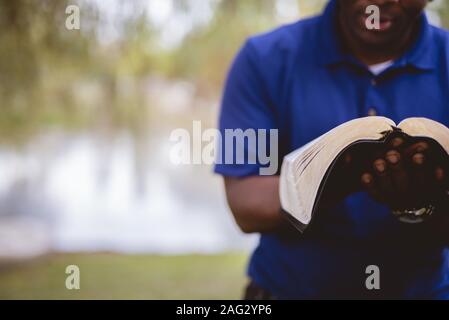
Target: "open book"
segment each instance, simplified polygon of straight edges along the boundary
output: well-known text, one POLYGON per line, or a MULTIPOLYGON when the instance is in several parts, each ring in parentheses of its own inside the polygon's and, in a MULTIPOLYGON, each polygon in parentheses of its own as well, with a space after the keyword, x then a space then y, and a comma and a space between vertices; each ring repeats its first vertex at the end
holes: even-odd
POLYGON ((311 221, 324 186, 333 166, 346 149, 358 143, 382 143, 394 132, 400 132, 411 137, 429 138, 435 141, 449 154, 449 129, 436 121, 424 118, 409 118, 396 125, 392 120, 384 117, 368 117, 352 120, 339 126, 286 156, 283 161, 280 180, 280 198, 282 207, 292 222, 302 232, 311 221))

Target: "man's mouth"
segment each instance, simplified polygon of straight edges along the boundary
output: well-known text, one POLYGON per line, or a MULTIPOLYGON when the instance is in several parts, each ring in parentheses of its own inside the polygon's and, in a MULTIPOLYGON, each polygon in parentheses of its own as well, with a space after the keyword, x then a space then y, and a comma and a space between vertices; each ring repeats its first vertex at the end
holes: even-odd
POLYGON ((393 24, 393 20, 390 18, 382 18, 381 16, 379 26, 379 31, 387 31, 391 28, 393 24))
POLYGON ((370 30, 371 31, 384 32, 388 31, 393 27, 394 23, 394 19, 388 16, 381 16, 379 20, 379 22, 378 29, 375 23, 372 28, 368 28, 367 23, 369 21, 367 20, 373 18, 368 15, 362 15, 361 18, 363 22, 364 27, 370 30))

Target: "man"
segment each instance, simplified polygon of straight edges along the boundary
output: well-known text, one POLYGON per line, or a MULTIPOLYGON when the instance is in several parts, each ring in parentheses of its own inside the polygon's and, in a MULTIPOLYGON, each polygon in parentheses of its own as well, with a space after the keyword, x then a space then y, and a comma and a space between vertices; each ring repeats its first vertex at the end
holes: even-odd
MULTIPOLYGON (((427 142, 408 143, 401 138, 389 141, 386 149, 360 153, 354 150, 345 156, 346 162, 340 165, 337 176, 312 225, 302 234, 292 229, 282 215, 279 197, 279 176, 259 176, 261 164, 217 164, 214 170, 224 176, 228 203, 239 227, 246 233, 261 233, 260 242, 252 256, 248 270, 251 281, 245 298, 307 299, 312 298, 408 298, 449 299, 449 251, 444 241, 446 229, 444 214, 449 212, 440 206, 429 223, 411 225, 398 221, 391 213, 391 208, 413 207, 428 190, 434 190, 446 180, 444 167, 433 161, 436 151, 427 142), (371 270, 378 270, 379 287, 366 286, 371 270), (359 166, 367 160, 371 165, 359 166)), ((322 16, 307 19, 249 39, 237 55, 229 74, 225 88, 220 119, 220 129, 279 129, 279 159, 340 124, 355 118, 374 115, 385 116, 396 122, 413 116, 426 117, 449 126, 449 33, 429 25, 423 11, 429 0, 330 0, 322 16), (371 30, 366 25, 366 7, 376 5, 380 10, 380 28, 371 30)), ((246 145, 247 151, 254 152, 253 147, 246 145)))

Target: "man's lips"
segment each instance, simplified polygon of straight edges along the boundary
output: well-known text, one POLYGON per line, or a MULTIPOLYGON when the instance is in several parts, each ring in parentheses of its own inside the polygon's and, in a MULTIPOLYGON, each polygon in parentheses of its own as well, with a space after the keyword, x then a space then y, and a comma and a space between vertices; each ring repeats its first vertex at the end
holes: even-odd
MULTIPOLYGON (((394 24, 394 20, 392 17, 386 16, 381 16, 379 20, 379 28, 370 29, 370 31, 386 32, 392 28, 394 24)), ((369 22, 373 23, 372 17, 368 16, 370 15, 363 14, 362 16, 361 14, 361 20, 363 24, 364 27, 367 28, 366 23, 370 18, 369 22)))
POLYGON ((379 25, 379 31, 385 31, 389 30, 392 26, 393 24, 393 20, 391 19, 382 19, 381 17, 379 25))

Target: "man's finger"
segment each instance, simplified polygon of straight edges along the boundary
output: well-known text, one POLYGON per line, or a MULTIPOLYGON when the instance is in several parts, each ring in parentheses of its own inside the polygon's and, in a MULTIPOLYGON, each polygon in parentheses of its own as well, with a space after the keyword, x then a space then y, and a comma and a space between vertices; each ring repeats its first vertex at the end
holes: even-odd
POLYGON ((448 177, 446 172, 443 168, 442 166, 437 166, 434 172, 436 174, 434 175, 436 182, 436 189, 437 194, 441 194, 442 193, 446 196, 449 190, 449 188, 448 177))
POLYGON ((405 149, 404 154, 406 158, 410 158, 411 159, 414 155, 418 153, 425 154, 429 149, 429 145, 427 142, 421 141, 416 143, 415 143, 405 149))
POLYGON ((376 184, 373 174, 367 172, 367 173, 362 174, 361 179, 361 183, 362 187, 371 197, 377 201, 382 203, 386 201, 385 200, 381 195, 376 184))
POLYGON ((444 170, 440 167, 437 167, 435 170, 435 177, 437 181, 437 182, 441 183, 444 182, 445 178, 445 174, 444 170))
POLYGON ((412 156, 412 160, 413 164, 417 167, 422 167, 424 164, 426 158, 424 154, 422 153, 417 153, 412 156))
POLYGON ((404 139, 400 137, 396 137, 392 139, 391 140, 389 144, 392 149, 396 149, 403 145, 404 143, 404 139))
POLYGON ((388 169, 387 162, 383 159, 378 159, 373 162, 373 167, 375 174, 375 182, 379 190, 380 196, 385 199, 387 203, 391 203, 394 199, 395 189, 391 178, 389 174, 388 169))
POLYGON ((435 169, 431 164, 428 158, 424 153, 418 152, 412 156, 411 161, 411 177, 412 195, 413 199, 415 199, 417 203, 416 205, 426 205, 434 195, 435 193, 436 182, 435 169))
POLYGON ((388 172, 394 188, 393 201, 392 205, 395 207, 401 207, 406 201, 408 197, 409 181, 406 169, 405 168, 402 163, 402 158, 400 153, 396 150, 389 150, 385 155, 385 159, 388 164, 388 172))

